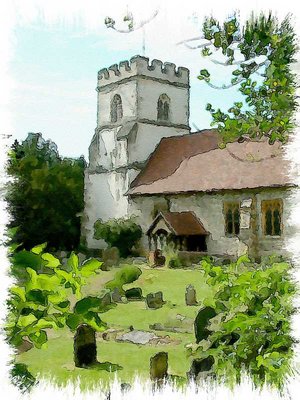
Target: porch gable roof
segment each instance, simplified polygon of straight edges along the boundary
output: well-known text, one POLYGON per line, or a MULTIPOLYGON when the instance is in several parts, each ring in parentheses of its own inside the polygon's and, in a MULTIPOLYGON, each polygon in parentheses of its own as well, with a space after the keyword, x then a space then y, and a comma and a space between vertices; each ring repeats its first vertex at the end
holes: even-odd
POLYGON ((202 223, 196 216, 193 212, 189 211, 185 211, 183 212, 160 212, 156 217, 150 226, 147 232, 147 235, 150 235, 153 230, 158 222, 159 222, 162 218, 172 233, 177 236, 203 235, 207 235, 209 234, 204 227, 202 223))

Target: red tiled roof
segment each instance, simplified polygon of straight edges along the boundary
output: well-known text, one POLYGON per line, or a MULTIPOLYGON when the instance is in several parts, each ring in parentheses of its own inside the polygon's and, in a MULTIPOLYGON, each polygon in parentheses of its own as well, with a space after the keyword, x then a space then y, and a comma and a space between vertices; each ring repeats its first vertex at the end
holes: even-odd
POLYGON ((180 165, 182 161, 195 155, 218 148, 219 136, 214 130, 204 130, 203 131, 187 135, 163 138, 156 149, 152 154, 145 168, 136 178, 132 183, 130 187, 136 187, 142 185, 147 185, 159 179, 165 178, 173 174, 180 165))
POLYGON ((129 195, 195 192, 268 187, 276 187, 293 186, 292 179, 289 175, 290 166, 288 161, 284 159, 283 150, 278 142, 272 145, 265 140, 228 143, 225 149, 219 149, 218 144, 218 137, 215 131, 205 131, 199 133, 173 138, 163 139, 158 147, 149 160, 144 171, 137 176, 128 193, 129 195))

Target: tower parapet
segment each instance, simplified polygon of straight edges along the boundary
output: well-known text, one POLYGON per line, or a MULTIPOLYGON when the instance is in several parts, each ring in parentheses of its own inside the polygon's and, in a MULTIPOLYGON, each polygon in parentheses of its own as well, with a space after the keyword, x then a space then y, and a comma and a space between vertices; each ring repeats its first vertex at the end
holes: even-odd
POLYGON ((98 73, 98 88, 136 76, 140 76, 164 80, 184 86, 189 86, 189 70, 184 67, 178 67, 177 70, 175 64, 167 62, 163 63, 162 61, 155 59, 149 64, 149 58, 138 56, 134 56, 128 61, 123 61, 118 64, 115 64, 107 68, 101 69, 98 73))

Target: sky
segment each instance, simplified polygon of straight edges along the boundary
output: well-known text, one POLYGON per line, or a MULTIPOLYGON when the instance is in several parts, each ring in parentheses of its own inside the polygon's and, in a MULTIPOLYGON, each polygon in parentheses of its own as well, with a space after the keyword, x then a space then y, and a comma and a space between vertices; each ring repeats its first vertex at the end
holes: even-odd
MULTIPOLYGON (((178 9, 175 2, 153 0, 147 3, 132 1, 127 2, 114 1, 98 4, 94 8, 82 7, 83 2, 75 2, 78 6, 71 15, 59 14, 57 9, 46 6, 44 2, 15 2, 12 10, 15 20, 15 24, 11 37, 13 49, 9 64, 9 73, 13 83, 10 101, 8 107, 13 117, 10 132, 13 138, 24 140, 28 132, 41 132, 44 138, 53 140, 58 146, 59 152, 64 156, 79 157, 82 153, 87 159, 88 147, 96 126, 97 99, 95 90, 97 83, 97 70, 128 59, 137 54, 143 55, 142 48, 142 30, 124 34, 105 28, 104 19, 108 15, 115 19, 117 27, 124 28, 123 18, 127 11, 132 12, 137 22, 148 18, 158 9, 158 15, 145 26, 145 56, 151 60, 155 58, 189 68, 191 81, 190 112, 190 124, 192 131, 210 127, 211 117, 205 107, 208 102, 226 111, 234 101, 240 100, 240 96, 236 88, 224 90, 212 89, 197 79, 200 69, 206 68, 213 73, 213 82, 217 84, 229 83, 232 68, 216 66, 202 56, 199 50, 190 50, 177 42, 200 35, 203 17, 212 13, 222 19, 226 18, 236 10, 236 4, 232 1, 232 6, 213 8, 214 1, 210 6, 201 7, 199 2, 187 1, 183 9, 178 9)), ((246 9, 240 13, 242 18, 246 17, 252 9, 246 9)), ((286 14, 289 10, 279 10, 280 17, 286 14)))

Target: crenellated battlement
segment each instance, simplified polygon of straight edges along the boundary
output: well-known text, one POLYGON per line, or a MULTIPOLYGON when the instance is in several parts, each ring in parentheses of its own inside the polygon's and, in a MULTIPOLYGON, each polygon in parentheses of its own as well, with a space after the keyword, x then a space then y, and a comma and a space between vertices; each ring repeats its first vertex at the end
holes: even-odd
POLYGON ((185 85, 189 85, 189 70, 184 67, 178 67, 177 70, 175 64, 167 62, 163 63, 162 61, 154 59, 149 65, 149 58, 138 56, 134 56, 128 61, 123 61, 118 64, 115 64, 107 68, 101 69, 98 73, 98 87, 102 87, 112 83, 115 83, 124 79, 139 75, 146 76, 157 79, 166 80, 172 83, 177 83, 185 85))

